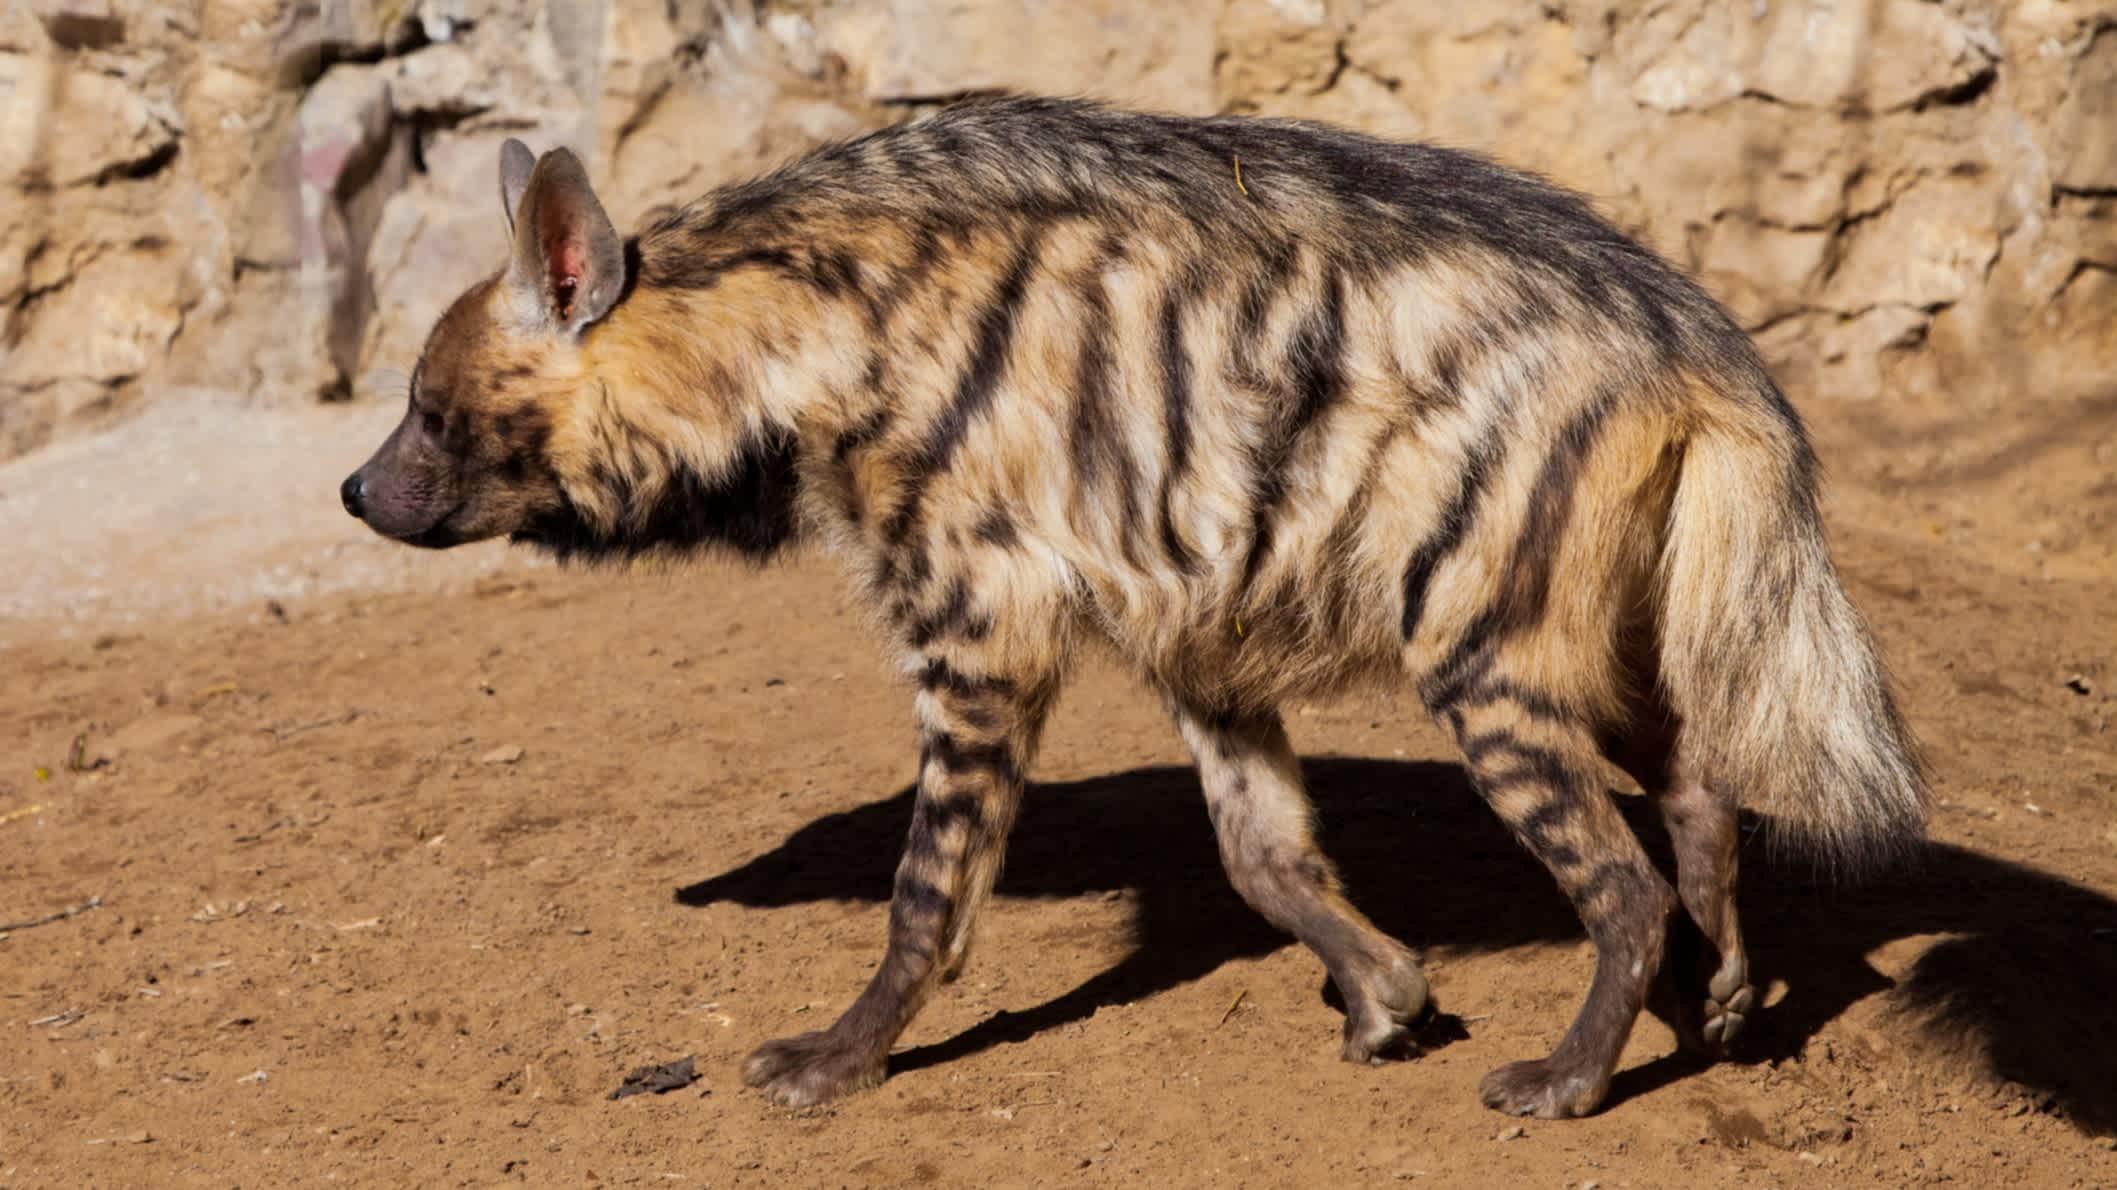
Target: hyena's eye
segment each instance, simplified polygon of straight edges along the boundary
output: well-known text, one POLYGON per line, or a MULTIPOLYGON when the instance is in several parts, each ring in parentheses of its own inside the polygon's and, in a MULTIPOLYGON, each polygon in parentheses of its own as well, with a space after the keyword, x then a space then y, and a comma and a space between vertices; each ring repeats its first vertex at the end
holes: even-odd
POLYGON ((445 420, 442 414, 436 411, 428 410, 423 413, 422 420, 422 427, 427 434, 437 438, 441 436, 445 425, 445 420))

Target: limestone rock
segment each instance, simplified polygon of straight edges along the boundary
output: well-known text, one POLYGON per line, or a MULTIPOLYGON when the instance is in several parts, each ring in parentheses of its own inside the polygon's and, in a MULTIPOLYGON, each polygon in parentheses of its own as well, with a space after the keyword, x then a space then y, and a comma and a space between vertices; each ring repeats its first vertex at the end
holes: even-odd
POLYGON ((327 72, 306 94, 298 114, 298 155, 294 165, 298 200, 296 250, 306 294, 325 308, 331 354, 342 374, 350 375, 356 364, 373 297, 363 262, 388 198, 401 188, 409 172, 409 138, 394 127, 388 74, 371 66, 339 65, 327 72))
POLYGON ((124 80, 59 60, 0 53, 0 180, 19 186, 72 187, 151 171, 166 163, 177 149, 180 121, 173 108, 150 98, 124 80))
POLYGON ((496 181, 488 198, 477 205, 416 189, 399 193, 387 201, 366 258, 367 277, 375 297, 376 315, 364 329, 354 387, 359 396, 399 395, 436 319, 465 288, 493 272, 506 261, 506 222, 499 214, 496 181))
POLYGON ((385 72, 359 65, 340 65, 326 72, 306 93, 299 109, 300 159, 298 164, 299 184, 325 198, 337 196, 380 153, 386 143, 392 114, 390 80, 385 72))
POLYGON ((461 117, 492 109, 499 101, 490 70, 461 45, 443 44, 428 47, 393 61, 387 75, 390 106, 394 112, 422 116, 461 117))
POLYGON ((1797 402, 1822 397, 1876 398, 1888 392, 1891 375, 1922 343, 1931 319, 1925 312, 1906 306, 1877 306, 1850 317, 1820 311, 1786 319, 1758 333, 1759 347, 1783 388, 1798 395, 1797 402))
POLYGON ((137 4, 124 0, 23 0, 0 6, 0 457, 185 382, 301 400, 358 388, 397 394, 439 307, 504 257, 494 161, 506 135, 580 151, 619 226, 829 140, 914 114, 930 101, 990 87, 1096 95, 1148 107, 1293 115, 1482 150, 1570 185, 1687 268, 1759 333, 1789 385, 1816 399, 1975 389, 1978 374, 2054 392, 2107 387, 2117 354, 2117 34, 2101 4, 2047 0, 1566 0, 1441 5, 1425 0, 1094 0, 1006 4, 953 0, 538 0, 246 0, 137 4))
POLYGON ((55 44, 67 49, 102 49, 118 44, 124 39, 125 25, 123 12, 113 0, 30 0, 30 5, 41 21, 47 34, 55 44))
POLYGON ((63 381, 109 384, 143 375, 159 362, 183 320, 180 306, 182 259, 170 248, 142 248, 98 255, 68 277, 62 286, 42 297, 24 335, 0 361, 0 370, 9 385, 32 388, 63 381))
POLYGON ((1346 27, 1334 19, 1321 0, 1232 0, 1221 15, 1216 79, 1219 95, 1226 101, 1257 103, 1261 97, 1284 94, 1315 95, 1331 88, 1340 75, 1346 27))
POLYGON ((1932 180, 1911 189, 1881 213, 1850 230, 1843 258, 1831 280, 1831 291, 1843 309, 1858 310, 1881 304, 1931 308, 1962 300, 1978 284, 1999 252, 1995 198, 1984 188, 1967 182, 1932 180))
POLYGON ((1730 308, 1742 324, 1758 327, 1801 310, 1824 268, 1832 236, 1823 230, 1787 230, 1731 215, 1715 221, 1702 239, 1700 258, 1694 268, 1697 279, 1730 308))
POLYGON ((1978 85, 1993 74, 2000 46, 1992 31, 1924 0, 1874 0, 1870 3, 1808 0, 1757 6, 1692 0, 1657 13, 1662 28, 1683 21, 1680 34, 1648 33, 1641 46, 1661 43, 1639 68, 1629 91, 1640 104, 1670 112, 1709 108, 1746 93, 1757 93, 1787 105, 1888 110, 1906 107, 1978 85))
POLYGON ((2092 39, 2075 67, 2068 96, 2053 117, 2053 156, 2055 180, 2062 187, 2077 190, 2117 190, 2117 25, 2101 29, 2092 39))
POLYGON ((755 174, 828 140, 854 135, 879 121, 843 100, 826 84, 802 75, 786 58, 783 44, 756 31, 742 32, 739 26, 725 28, 707 47, 695 71, 672 71, 650 90, 632 99, 636 104, 606 134, 610 213, 620 226, 631 226, 646 209, 692 199, 714 186, 755 174))
POLYGON ((296 3, 249 0, 219 0, 223 4, 252 10, 243 16, 225 12, 220 19, 237 23, 222 36, 247 51, 250 66, 274 70, 283 81, 295 85, 332 60, 366 59, 388 49, 406 47, 418 25, 412 5, 399 0, 302 0, 296 3), (260 43, 269 49, 261 56, 256 48, 260 43), (261 40, 256 34, 258 29, 270 30, 261 40))
POLYGON ((1512 164, 1540 170, 1597 195, 1609 192, 1607 137, 1623 130, 1616 120, 1581 102, 1590 66, 1572 29, 1547 11, 1531 6, 1432 5, 1415 0, 1392 0, 1360 14, 1343 48, 1349 66, 1375 78, 1404 100, 1427 137, 1449 144, 1499 154, 1512 164))
POLYGON ((992 4, 963 0, 888 0, 874 5, 860 25, 838 24, 825 33, 825 43, 852 64, 870 99, 892 101, 931 99, 996 88, 1061 93, 1084 93, 1138 105, 1196 114, 1213 106, 1214 29, 1190 4, 1144 4, 1133 0, 1070 0, 1066 3, 992 4))

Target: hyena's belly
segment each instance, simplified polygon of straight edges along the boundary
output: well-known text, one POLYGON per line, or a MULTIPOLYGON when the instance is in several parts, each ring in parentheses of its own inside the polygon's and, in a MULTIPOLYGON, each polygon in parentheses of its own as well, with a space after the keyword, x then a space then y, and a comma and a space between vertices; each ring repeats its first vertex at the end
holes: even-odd
POLYGON ((1243 574, 1248 539, 1231 534, 1229 550, 1205 559, 1203 573, 1132 569, 1099 556, 1075 568, 1073 615, 1082 629, 1102 639, 1158 689, 1191 705, 1237 709, 1267 707, 1289 699, 1324 697, 1365 682, 1401 678, 1401 642, 1395 634, 1393 583, 1380 572, 1328 566, 1304 567, 1268 582, 1243 574))

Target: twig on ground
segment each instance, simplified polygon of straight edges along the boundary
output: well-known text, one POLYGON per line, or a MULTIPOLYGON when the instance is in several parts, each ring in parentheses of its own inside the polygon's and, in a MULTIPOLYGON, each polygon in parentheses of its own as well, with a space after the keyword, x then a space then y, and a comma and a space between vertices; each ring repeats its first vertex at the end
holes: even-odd
POLYGON ((364 709, 355 708, 340 713, 296 725, 283 727, 265 727, 259 729, 277 739, 282 740, 311 731, 351 723, 367 713, 364 709))
POLYGON ((43 811, 45 807, 42 803, 34 803, 4 812, 0 812, 0 825, 31 816, 43 811))
POLYGON ((101 906, 103 900, 99 895, 90 897, 87 901, 38 917, 14 922, 0 923, 0 937, 12 931, 32 928, 67 919, 101 906))

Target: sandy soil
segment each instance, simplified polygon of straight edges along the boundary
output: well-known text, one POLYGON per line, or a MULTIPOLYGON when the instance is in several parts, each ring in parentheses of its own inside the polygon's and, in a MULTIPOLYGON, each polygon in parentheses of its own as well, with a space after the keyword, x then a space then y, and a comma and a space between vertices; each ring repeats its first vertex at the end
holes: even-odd
POLYGON ((1609 1109, 1588 1121, 1516 1124, 1476 1104, 1481 1072, 1549 1047, 1583 994, 1592 958, 1565 903, 1469 793, 1440 736, 1409 706, 1377 696, 1294 713, 1328 842, 1362 905, 1427 956, 1443 1010, 1422 1059, 1373 1070, 1341 1064, 1319 963, 1254 919, 1226 888, 1180 747, 1152 703, 1116 672, 1082 673, 1057 717, 1006 874, 968 972, 916 1022, 880 1091, 807 1114, 770 1108, 735 1076, 750 1046, 825 1021, 856 992, 876 957, 914 761, 908 703, 828 562, 654 575, 570 575, 492 550, 442 559, 372 543, 335 510, 332 489, 394 410, 270 412, 204 402, 0 469, 0 923, 101 899, 99 908, 0 937, 0 1185, 915 1184, 1700 1186, 2117 1185, 2117 581, 2117 399, 1812 409, 1836 482, 1829 511, 1849 586, 1876 623, 1939 773, 1935 842, 1921 868, 1857 890, 1826 890, 1752 849, 1742 901, 1771 1001, 1735 1064, 1684 1066, 1660 1022, 1641 1023, 1609 1109), (693 1054, 701 1081, 669 1095, 605 1098, 632 1067, 693 1054))

